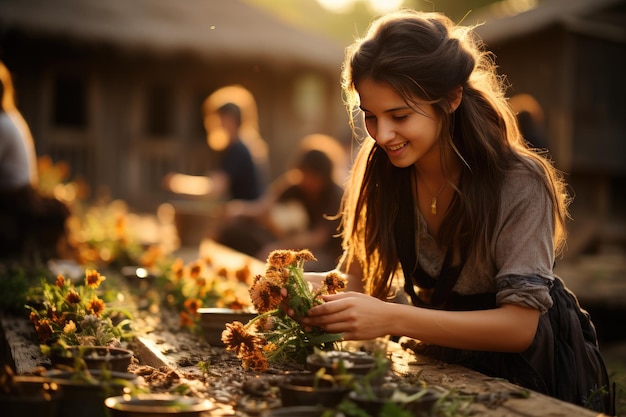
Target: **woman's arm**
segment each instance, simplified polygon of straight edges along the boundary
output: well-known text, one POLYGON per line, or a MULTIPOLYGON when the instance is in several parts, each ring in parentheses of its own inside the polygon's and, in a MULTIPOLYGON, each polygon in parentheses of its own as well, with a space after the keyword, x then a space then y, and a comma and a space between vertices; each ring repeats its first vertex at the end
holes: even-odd
POLYGON ((528 348, 534 338, 540 314, 537 310, 511 304, 506 304, 494 309, 471 311, 451 311, 427 309, 406 305, 385 302, 373 297, 361 293, 349 292, 340 294, 325 296, 326 303, 315 307, 309 311, 309 316, 303 319, 303 324, 320 327, 330 333, 343 333, 346 340, 365 340, 387 335, 406 336, 432 344, 460 349, 511 352, 521 352, 528 348))

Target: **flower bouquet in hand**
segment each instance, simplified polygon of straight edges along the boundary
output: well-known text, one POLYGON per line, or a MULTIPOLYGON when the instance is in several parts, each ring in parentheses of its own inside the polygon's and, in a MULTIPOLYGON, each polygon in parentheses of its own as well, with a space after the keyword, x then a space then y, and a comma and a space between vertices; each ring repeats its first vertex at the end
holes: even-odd
POLYGON ((270 363, 283 363, 290 362, 305 363, 307 357, 315 348, 323 350, 335 349, 334 343, 342 339, 342 334, 330 334, 319 328, 302 326, 297 319, 307 315, 308 310, 314 306, 323 303, 322 295, 335 293, 345 288, 346 281, 338 272, 329 272, 318 289, 314 290, 304 277, 304 262, 315 259, 310 251, 277 250, 270 253, 267 262, 265 274, 255 276, 253 283, 249 290, 252 302, 259 315, 245 324, 236 321, 228 324, 222 334, 222 339, 227 349, 235 352, 242 362, 243 369, 251 369, 261 372, 267 370, 270 363), (287 309, 293 310, 293 317, 286 314, 287 309))

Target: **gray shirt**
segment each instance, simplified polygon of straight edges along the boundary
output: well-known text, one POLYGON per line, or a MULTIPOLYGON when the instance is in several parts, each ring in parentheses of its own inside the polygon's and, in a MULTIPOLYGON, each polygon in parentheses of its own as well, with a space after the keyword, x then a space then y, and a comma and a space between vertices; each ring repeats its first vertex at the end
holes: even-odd
MULTIPOLYGON (((468 295, 486 293, 496 293, 496 305, 515 304, 538 309, 543 314, 553 304, 549 292, 553 278, 554 246, 553 236, 554 224, 551 198, 541 179, 525 167, 520 165, 509 172, 504 180, 500 200, 500 212, 497 220, 491 245, 493 263, 486 272, 480 273, 466 263, 453 290, 462 295, 468 295)), ((423 270, 433 277, 439 276, 445 254, 438 246, 433 237, 428 234, 425 219, 419 213, 420 233, 418 239, 420 247, 419 263, 423 270)))

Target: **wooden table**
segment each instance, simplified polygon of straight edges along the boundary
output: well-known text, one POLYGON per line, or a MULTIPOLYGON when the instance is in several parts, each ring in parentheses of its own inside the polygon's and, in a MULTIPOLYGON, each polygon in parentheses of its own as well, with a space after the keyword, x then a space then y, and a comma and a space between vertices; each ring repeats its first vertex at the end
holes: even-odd
MULTIPOLYGON (((404 350, 396 343, 391 343, 389 348, 392 361, 392 369, 395 374, 406 377, 416 375, 428 385, 439 386, 456 392, 476 396, 471 408, 475 415, 486 417, 560 417, 598 417, 602 415, 574 405, 534 392, 524 399, 513 395, 523 389, 502 379, 492 378, 460 366, 447 364, 404 350)), ((3 362, 12 364, 18 374, 29 373, 35 366, 49 364, 48 359, 41 354, 33 327, 27 318, 3 317, 0 321, 2 337, 2 350, 3 362)), ((181 338, 167 331, 155 333, 138 338, 138 347, 135 353, 141 363, 158 368, 165 366, 187 372, 179 363, 177 354, 183 350, 188 352, 189 346, 182 347, 181 338)), ((228 268, 238 268, 247 263, 255 273, 261 273, 264 267, 264 263, 241 254, 206 240, 200 245, 199 256, 210 255, 215 261, 228 268)))

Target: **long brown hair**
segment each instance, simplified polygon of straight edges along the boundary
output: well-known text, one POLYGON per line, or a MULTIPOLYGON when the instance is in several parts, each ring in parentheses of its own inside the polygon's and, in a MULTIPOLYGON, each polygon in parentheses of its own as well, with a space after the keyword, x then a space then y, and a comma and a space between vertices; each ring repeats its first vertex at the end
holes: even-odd
MULTIPOLYGON (((442 247, 454 250, 457 263, 461 245, 471 249, 466 263, 477 273, 486 272, 493 261, 490 246, 499 209, 499 196, 505 174, 513 165, 522 164, 542 179, 552 199, 555 223, 554 240, 556 252, 560 250, 564 242, 568 199, 563 181, 548 159, 528 149, 517 127, 515 116, 505 100, 503 79, 497 75, 492 55, 485 51, 471 28, 456 26, 442 14, 406 10, 387 15, 374 22, 366 36, 348 47, 342 75, 342 84, 353 129, 356 133, 354 117, 358 112, 359 98, 355 85, 364 78, 389 83, 410 106, 417 99, 429 101, 439 117, 442 161, 453 152, 461 161, 461 176, 454 197, 436 238, 442 247), (450 103, 458 87, 462 87, 462 100, 455 112, 451 112, 450 103)), ((342 223, 344 262, 359 261, 362 267, 367 291, 381 299, 388 295, 392 279, 399 266, 398 244, 401 233, 404 239, 413 239, 417 224, 413 210, 412 178, 415 174, 414 167, 402 168, 394 167, 382 149, 370 139, 363 143, 354 164, 343 202, 342 223)))

